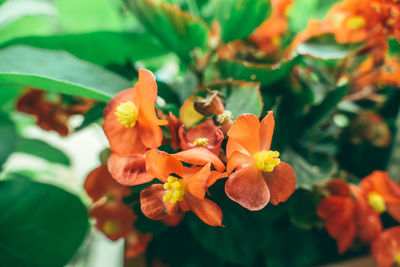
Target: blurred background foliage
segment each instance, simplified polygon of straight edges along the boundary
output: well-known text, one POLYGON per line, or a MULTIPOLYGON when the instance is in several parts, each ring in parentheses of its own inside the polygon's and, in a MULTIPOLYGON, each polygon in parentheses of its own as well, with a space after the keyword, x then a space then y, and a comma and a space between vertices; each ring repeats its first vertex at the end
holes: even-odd
MULTIPOLYGON (((360 45, 339 45, 330 38, 312 40, 304 44, 291 57, 258 58, 250 53, 236 55, 235 59, 222 59, 215 56, 213 19, 220 22, 222 43, 247 38, 271 13, 271 4, 264 0, 126 0, 14 0, 1 0, 0 5, 0 140, 0 166, 7 167, 7 158, 14 153, 22 153, 41 158, 59 168, 70 168, 71 159, 63 150, 44 141, 31 138, 27 135, 27 128, 35 123, 32 118, 15 111, 16 99, 29 87, 75 96, 90 98, 97 101, 73 129, 74 135, 94 122, 101 122, 104 105, 116 92, 134 85, 139 67, 154 71, 159 85, 158 109, 179 115, 179 108, 192 93, 203 97, 205 88, 219 90, 226 98, 227 105, 235 117, 245 112, 263 116, 270 109, 275 111, 277 124, 273 147, 283 152, 282 159, 292 165, 296 172, 298 189, 288 202, 275 207, 270 205, 260 212, 250 212, 229 201, 221 188, 224 183, 217 183, 211 196, 224 210, 224 228, 211 228, 192 216, 188 216, 177 228, 167 228, 144 217, 139 208, 135 210, 139 217, 135 227, 144 232, 151 232, 154 238, 146 252, 147 262, 168 264, 172 266, 307 266, 335 261, 364 254, 367 248, 361 247, 341 256, 337 255, 335 242, 327 235, 315 213, 315 208, 322 196, 316 192, 316 185, 334 176, 346 176, 355 181, 377 169, 390 170, 394 179, 399 179, 399 136, 397 132, 400 91, 393 86, 384 86, 378 93, 379 101, 342 101, 352 88, 347 81, 339 81, 338 66, 360 45), (247 81, 239 84, 231 79, 247 81), (374 131, 374 136, 362 135, 374 131), (214 83, 217 79, 225 82, 214 83)), ((0 184, 0 227, 0 260, 20 266, 61 266, 67 263, 76 252, 87 232, 89 219, 82 201, 89 203, 83 193, 61 182, 55 182, 55 173, 45 174, 29 170, 9 171, 4 167, 0 184)), ((282 47, 286 47, 297 33, 304 30, 311 18, 323 18, 335 0, 295 0, 288 17, 289 28, 282 41, 282 47)), ((399 53, 399 44, 393 39, 390 43, 390 54, 399 53)))

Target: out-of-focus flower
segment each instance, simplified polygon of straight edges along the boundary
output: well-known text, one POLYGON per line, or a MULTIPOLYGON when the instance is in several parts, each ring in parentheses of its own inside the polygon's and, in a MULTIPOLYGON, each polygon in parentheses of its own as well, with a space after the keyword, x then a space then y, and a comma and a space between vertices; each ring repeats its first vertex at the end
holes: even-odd
POLYGON ((211 172, 210 169, 211 164, 208 163, 194 174, 191 171, 187 172, 181 162, 171 155, 154 150, 150 150, 146 155, 146 164, 148 173, 154 176, 165 184, 154 184, 143 190, 140 195, 142 212, 148 217, 155 220, 167 219, 170 217, 180 216, 184 212, 191 210, 202 220, 206 223, 213 226, 222 226, 222 211, 215 203, 205 198, 206 193, 211 172))
POLYGON ((183 126, 180 127, 179 132, 180 144, 182 149, 185 150, 191 149, 195 147, 205 147, 216 155, 219 156, 222 140, 224 139, 224 135, 222 131, 216 126, 212 120, 208 120, 186 131, 183 126))
POLYGON ((295 189, 296 179, 293 169, 289 164, 280 161, 279 156, 279 152, 270 150, 275 123, 271 110, 266 117, 260 122, 256 116, 251 114, 245 114, 238 117, 228 132, 229 137, 226 151, 228 159, 227 168, 228 174, 236 169, 236 171, 230 175, 225 185, 225 190, 229 198, 250 210, 260 210, 270 202, 275 205, 288 199, 295 189))
POLYGON ((378 237, 371 245, 372 254, 377 262, 377 267, 388 267, 393 266, 394 262, 398 264, 396 265, 400 265, 400 226, 396 226, 386 230, 381 233, 378 237))
POLYGON ((148 245, 152 238, 152 234, 144 234, 137 231, 138 230, 131 229, 125 236, 125 242, 126 246, 125 251, 125 258, 134 258, 145 251, 148 245))
POLYGON ((157 94, 157 85, 153 74, 147 70, 141 69, 139 72, 139 79, 134 88, 125 90, 116 95, 107 105, 104 112, 104 118, 103 129, 110 143, 111 151, 121 156, 133 156, 137 154, 143 154, 147 148, 156 148, 160 146, 162 142, 162 132, 159 126, 167 124, 167 120, 158 120, 155 110, 155 105, 157 94))

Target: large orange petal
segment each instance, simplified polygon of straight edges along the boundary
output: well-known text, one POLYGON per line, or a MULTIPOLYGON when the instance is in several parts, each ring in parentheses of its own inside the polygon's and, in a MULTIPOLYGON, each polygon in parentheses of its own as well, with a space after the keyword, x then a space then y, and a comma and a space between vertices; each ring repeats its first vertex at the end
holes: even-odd
POLYGON ((189 163, 195 165, 204 165, 208 163, 211 163, 215 168, 217 171, 221 172, 225 170, 225 166, 223 162, 214 154, 207 149, 203 147, 197 147, 191 149, 180 152, 173 154, 174 157, 184 162, 189 163))
POLYGON ((243 154, 249 155, 249 152, 244 148, 239 143, 234 140, 230 138, 229 137, 226 147, 226 156, 229 158, 233 153, 237 151, 242 153, 243 154))
POLYGON ((400 226, 396 226, 386 230, 380 234, 376 240, 372 242, 371 246, 371 250, 374 257, 378 264, 378 267, 390 267, 395 262, 395 258, 400 251, 400 226))
POLYGON ((210 170, 210 163, 209 163, 199 170, 199 171, 192 175, 185 177, 184 178, 185 185, 185 189, 191 193, 191 194, 200 199, 204 199, 207 188, 208 181, 211 173, 210 170))
POLYGON ((294 172, 291 166, 285 162, 281 162, 276 166, 272 172, 263 172, 263 176, 267 184, 270 191, 270 202, 275 205, 279 204, 281 202, 285 202, 293 193, 295 189, 296 183, 296 177, 294 172))
POLYGON ((121 184, 129 186, 133 186, 143 184, 152 181, 155 177, 147 173, 146 168, 145 159, 144 155, 139 155, 127 157, 121 157, 116 154, 112 154, 108 160, 108 168, 113 178, 121 184))
POLYGON ((382 171, 375 171, 363 179, 360 184, 361 190, 366 198, 370 192, 375 192, 381 195, 387 203, 396 203, 400 205, 400 186, 394 182, 386 172, 382 171))
POLYGON ((270 199, 270 192, 261 172, 254 167, 255 166, 250 165, 235 172, 230 175, 225 185, 225 191, 229 198, 238 203, 244 207, 250 210, 259 210, 265 207, 268 203, 270 199))
POLYGON ((164 152, 159 151, 155 149, 146 152, 146 169, 149 174, 157 178, 162 182, 166 183, 168 178, 171 174, 175 174, 182 177, 183 175, 183 166, 181 162, 172 156, 164 152))
POLYGON ((227 172, 230 173, 235 169, 239 169, 245 167, 250 164, 254 162, 254 159, 250 156, 246 154, 244 154, 238 151, 236 151, 228 158, 227 167, 227 172))
POLYGON ((126 127, 117 121, 117 117, 115 114, 116 109, 118 106, 120 104, 127 101, 134 101, 133 89, 127 89, 117 94, 107 105, 104 111, 104 116, 103 129, 109 141, 111 151, 118 154, 122 156, 129 156, 144 153, 146 149, 139 136, 138 127, 137 125, 131 128, 126 127))
POLYGON ((175 216, 180 216, 179 205, 176 203, 172 204, 172 203, 163 201, 163 197, 166 192, 162 184, 154 184, 141 191, 140 196, 141 209, 144 215, 149 218, 155 220, 168 220, 175 216))
POLYGON ((358 234, 361 241, 366 244, 370 243, 372 241, 382 232, 383 228, 380 216, 378 213, 371 209, 365 220, 365 225, 359 227, 359 232, 358 234))
POLYGON ((212 226, 222 226, 222 220, 223 216, 222 211, 218 205, 209 199, 205 199, 201 200, 193 196, 189 193, 190 194, 185 194, 184 199, 182 202, 192 211, 204 222, 212 226))
POLYGON ((400 205, 398 204, 388 204, 387 206, 387 210, 390 215, 396 220, 400 223, 400 205))
POLYGON ((261 122, 260 132, 261 150, 270 150, 273 134, 274 132, 275 122, 272 111, 269 111, 267 115, 265 116, 261 122))
POLYGON ((259 120, 255 115, 251 114, 243 114, 238 117, 233 124, 227 134, 231 138, 238 143, 249 152, 250 155, 252 155, 260 151, 261 151, 260 140, 260 135, 259 137, 260 129, 260 124, 259 120))

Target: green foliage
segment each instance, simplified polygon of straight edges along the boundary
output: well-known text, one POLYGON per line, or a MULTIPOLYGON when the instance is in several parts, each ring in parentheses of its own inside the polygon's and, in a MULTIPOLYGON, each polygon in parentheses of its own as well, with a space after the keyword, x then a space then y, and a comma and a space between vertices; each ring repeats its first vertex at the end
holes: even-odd
POLYGON ((0 234, 0 256, 2 264, 6 266, 64 266, 76 252, 83 240, 88 229, 88 219, 86 209, 78 198, 72 194, 50 185, 35 182, 25 179, 14 179, 12 180, 0 181, 0 208, 2 212, 0 216, 0 226, 3 230, 0 234))
POLYGON ((46 50, 22 46, 16 46, 4 49, 0 51, 0 83, 16 83, 21 85, 30 86, 41 89, 49 90, 71 95, 86 97, 103 101, 109 100, 113 95, 119 91, 130 87, 132 83, 117 75, 99 67, 85 62, 78 59, 65 52, 46 50))
POLYGON ((10 154, 14 151, 17 142, 16 131, 14 123, 7 117, 3 114, 0 113, 0 140, 2 140, 2 142, 0 142, 0 169, 1 171, 1 167, 10 154))
POLYGON ((319 219, 317 215, 316 216, 316 211, 318 203, 323 199, 316 191, 297 190, 290 198, 288 201, 288 210, 291 222, 296 226, 305 230, 310 230, 315 224, 319 219))
POLYGON ((250 35, 255 29, 258 26, 268 17, 271 11, 271 5, 269 0, 226 0, 224 1, 218 1, 215 7, 216 16, 222 28, 222 40, 225 42, 230 42, 239 39, 243 39, 250 35))
POLYGON ((20 137, 17 143, 16 152, 20 152, 36 156, 45 159, 50 162, 62 164, 68 166, 70 165, 70 161, 68 157, 59 149, 54 147, 43 141, 35 139, 29 139, 20 137))
POLYGON ((183 11, 177 7, 166 3, 158 3, 148 0, 126 0, 129 6, 147 29, 159 38, 160 42, 167 48, 174 52, 184 60, 187 61, 191 61, 191 54, 196 48, 202 50, 206 50, 209 34, 208 26, 201 19, 183 11))

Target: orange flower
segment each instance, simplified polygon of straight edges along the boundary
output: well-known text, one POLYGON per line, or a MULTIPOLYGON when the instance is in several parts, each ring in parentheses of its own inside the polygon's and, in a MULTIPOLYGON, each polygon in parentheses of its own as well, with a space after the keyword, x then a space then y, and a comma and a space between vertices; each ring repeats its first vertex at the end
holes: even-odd
POLYGON ((145 155, 143 154, 138 154, 136 155, 123 157, 113 153, 108 160, 108 169, 115 180, 119 183, 123 185, 129 186, 133 186, 143 184, 151 181, 155 178, 146 172, 145 155))
POLYGON ((396 265, 400 265, 400 226, 396 226, 388 229, 382 232, 378 237, 371 245, 372 254, 377 262, 377 267, 388 267, 393 266, 394 262, 398 264, 396 265))
POLYGON ((275 124, 272 111, 270 111, 266 117, 260 123, 257 117, 251 114, 245 114, 238 117, 228 132, 227 155, 228 159, 227 170, 229 174, 235 169, 237 170, 230 175, 225 185, 225 190, 229 198, 250 210, 260 210, 270 202, 275 205, 288 199, 295 189, 296 181, 295 173, 290 165, 279 160, 279 152, 270 150, 271 142, 275 124))
POLYGON ((395 219, 400 222, 400 186, 393 181, 386 172, 380 171, 374 171, 373 173, 363 179, 360 184, 361 195, 369 205, 372 208, 378 213, 382 213, 386 211, 395 219))
POLYGON ((110 239, 114 241, 120 238, 125 236, 132 228, 135 218, 135 216, 132 211, 121 202, 112 202, 93 208, 89 213, 92 217, 96 218, 96 227, 102 232, 110 239))
POLYGON ((102 165, 91 172, 87 177, 84 184, 84 188, 87 193, 94 202, 99 201, 102 197, 106 196, 107 200, 120 201, 124 196, 128 196, 131 192, 130 189, 121 185, 115 181, 109 172, 106 166, 102 165))
POLYGON ((168 125, 169 130, 171 135, 171 142, 170 140, 171 145, 174 150, 178 150, 180 148, 179 131, 180 126, 181 128, 182 123, 179 119, 170 112, 169 114, 168 125))
POLYGON ((358 188, 354 186, 350 186, 343 181, 337 179, 333 179, 328 183, 327 188, 330 194, 330 195, 321 201, 317 208, 317 212, 318 216, 324 219, 326 228, 329 235, 337 241, 338 251, 339 253, 343 253, 349 249, 355 239, 358 238, 364 243, 368 243, 374 239, 382 230, 382 225, 378 213, 368 207, 365 202, 360 196, 358 188), (355 194, 355 200, 352 196, 351 192, 355 194))
POLYGON ((128 232, 125 237, 125 242, 126 246, 125 251, 125 258, 133 258, 137 256, 145 251, 149 242, 150 242, 152 238, 152 234, 143 234, 134 229, 130 229, 132 230, 128 232))
POLYGON ((160 146, 162 142, 162 132, 159 126, 167 124, 167 121, 158 119, 154 110, 157 94, 157 86, 153 74, 147 70, 141 69, 139 72, 139 80, 133 89, 128 89, 123 91, 118 94, 109 102, 104 111, 104 118, 103 129, 110 143, 111 151, 121 156, 132 156, 144 153, 147 148, 156 148, 160 146))
POLYGON ((205 198, 209 180, 211 176, 210 163, 208 163, 197 172, 193 174, 191 171, 187 171, 188 168, 183 166, 182 163, 173 156, 156 150, 151 150, 146 153, 146 163, 147 171, 165 184, 154 184, 143 190, 140 195, 141 204, 141 208, 144 214, 151 219, 158 220, 167 219, 172 217, 179 216, 184 212, 191 210, 203 221, 208 224, 214 226, 222 226, 222 211, 215 203, 205 198))
POLYGON ((224 135, 222 131, 216 126, 212 120, 207 120, 197 126, 186 131, 182 125, 179 130, 179 135, 181 147, 184 151, 196 147, 205 147, 216 155, 219 156, 222 140, 224 139, 224 135))

